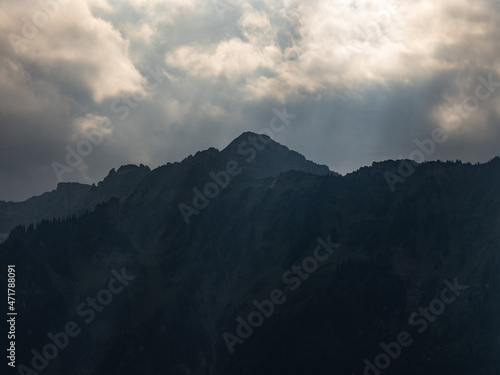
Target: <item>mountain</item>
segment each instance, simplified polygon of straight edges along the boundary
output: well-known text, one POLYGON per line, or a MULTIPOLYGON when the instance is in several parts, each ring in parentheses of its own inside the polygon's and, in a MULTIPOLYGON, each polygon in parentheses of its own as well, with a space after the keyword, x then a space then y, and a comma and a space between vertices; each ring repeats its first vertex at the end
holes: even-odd
MULTIPOLYGON (((125 165, 116 170, 112 169, 103 181, 99 182, 97 186, 77 183, 59 183, 56 190, 34 197, 22 202, 10 202, 0 201, 0 234, 7 233, 17 225, 24 225, 35 224, 41 221, 70 216, 74 214, 81 214, 87 210, 92 210, 99 204, 117 196, 122 202, 132 193, 145 176, 151 172, 150 168, 141 164, 140 166, 130 165, 125 165)), ((209 165, 220 165, 224 161, 235 160, 243 164, 249 164, 245 167, 250 173, 260 177, 276 175, 282 172, 290 170, 298 170, 320 175, 332 173, 327 166, 314 163, 305 159, 305 157, 272 140, 267 136, 246 132, 237 138, 221 152, 213 148, 189 157, 181 163, 175 163, 175 173, 179 173, 179 168, 190 172, 192 164, 202 168, 205 162, 209 165), (247 160, 258 153, 260 154, 257 162, 247 160)), ((158 171, 153 174, 158 175, 158 171)), ((160 174, 165 172, 161 170, 160 174)))
MULTIPOLYGON (((277 177, 280 173, 290 171, 306 172, 318 175, 339 175, 330 171, 327 166, 319 165, 305 159, 305 157, 281 145, 264 135, 260 137, 265 143, 259 141, 259 135, 247 131, 237 138, 221 151, 213 148, 191 155, 179 163, 170 163, 154 170, 143 179, 136 189, 124 203, 122 209, 124 218, 121 229, 129 234, 136 245, 148 252, 156 251, 166 227, 182 222, 186 224, 179 206, 183 204, 195 209, 192 203, 195 195, 193 189, 204 191, 207 185, 216 183, 212 175, 227 174, 227 165, 233 163, 240 172, 236 177, 240 179, 260 179, 266 177, 277 177)), ((220 190, 221 197, 226 195, 233 191, 233 184, 229 181, 229 187, 220 190)), ((201 213, 188 217, 188 221, 195 220, 201 213)))
POLYGON ((276 176, 283 172, 294 170, 320 175, 332 174, 338 174, 330 171, 326 165, 319 165, 313 162, 306 160, 304 156, 274 141, 266 135, 260 135, 250 132, 245 132, 229 144, 221 153, 221 155, 224 161, 234 160, 244 167, 247 173, 257 177, 261 177, 276 176))
MULTIPOLYGON (((397 176, 404 161, 385 161, 342 177, 267 139, 255 145, 254 133, 244 133, 223 150, 210 149, 149 171, 125 200, 113 198, 81 216, 41 221, 36 227, 17 226, 0 248, 1 263, 16 265, 16 306, 19 318, 16 334, 16 365, 53 374, 343 374, 435 374, 474 375, 499 373, 500 327, 500 158, 478 165, 449 162, 414 164, 414 171, 391 189, 386 179, 387 172, 397 176), (54 357, 50 344, 61 346, 54 357)), ((7 284, 5 272, 0 281, 7 284)))
POLYGON ((45 219, 51 219, 69 216, 82 213, 95 208, 97 204, 107 201, 112 197, 116 197, 122 200, 128 197, 145 175, 150 172, 149 167, 143 166, 127 165, 120 167, 117 171, 111 170, 104 180, 96 186, 77 183, 59 183, 56 190, 34 197, 22 202, 10 202, 0 201, 0 233, 7 233, 17 225, 28 225, 32 223, 37 223, 45 219))

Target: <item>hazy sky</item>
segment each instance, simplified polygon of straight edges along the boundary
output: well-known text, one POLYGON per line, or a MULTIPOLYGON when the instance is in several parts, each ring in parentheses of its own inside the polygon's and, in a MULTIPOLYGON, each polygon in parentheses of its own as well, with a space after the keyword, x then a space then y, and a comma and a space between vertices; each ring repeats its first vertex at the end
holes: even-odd
POLYGON ((416 148, 415 139, 430 138, 433 130, 440 126, 449 134, 446 142, 439 144, 427 159, 460 159, 473 162, 486 161, 499 154, 500 134, 500 2, 491 0, 380 0, 268 0, 254 1, 232 0, 70 0, 62 1, 0 0, 0 200, 20 200, 55 188, 59 180, 53 165, 57 165, 62 181, 98 182, 111 168, 130 163, 144 163, 153 168, 212 146, 221 149, 243 132, 269 129, 274 117, 275 140, 343 174, 376 161, 406 157, 416 148), (285 108, 290 117, 285 127, 276 115, 285 108), (88 141, 89 132, 94 135, 93 144, 88 141))

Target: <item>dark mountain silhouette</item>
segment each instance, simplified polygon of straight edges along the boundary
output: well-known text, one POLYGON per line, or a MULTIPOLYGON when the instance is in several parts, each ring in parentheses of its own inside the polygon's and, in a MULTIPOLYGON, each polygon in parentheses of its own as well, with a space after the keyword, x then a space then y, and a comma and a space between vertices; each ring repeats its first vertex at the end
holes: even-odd
POLYGON ((318 175, 323 175, 332 173, 326 165, 319 165, 308 160, 302 155, 272 140, 267 135, 260 135, 250 132, 245 132, 229 144, 225 149, 221 151, 221 156, 224 161, 235 160, 244 167, 247 173, 257 177, 265 177, 278 175, 279 173, 291 170, 301 171, 318 175))
POLYGON ((125 200, 113 198, 82 215, 43 221, 35 226, 17 226, 0 249, 1 263, 17 265, 17 311, 24 321, 17 326, 17 362, 30 368, 34 349, 40 352, 52 340, 46 335, 62 331, 69 321, 77 322, 82 331, 54 358, 46 361, 45 372, 52 374, 385 374, 500 374, 500 274, 499 270, 500 232, 500 158, 478 166, 456 162, 431 162, 416 166, 415 172, 392 192, 383 176, 386 171, 397 172, 400 161, 379 162, 343 177, 272 141, 254 153, 241 154, 237 148, 256 134, 244 133, 223 150, 210 149, 147 173, 125 200), (123 271, 136 277, 109 301, 110 278, 123 271), (94 297, 99 308, 89 324, 77 312, 82 303, 94 297), (182 204, 196 210, 186 223, 180 208, 182 204), (406 336, 406 346, 391 344, 406 336))
MULTIPOLYGON (((116 170, 112 169, 103 181, 99 182, 97 186, 78 183, 59 183, 56 190, 34 197, 22 202, 10 202, 0 201, 0 233, 7 233, 17 225, 24 225, 35 224, 45 219, 54 219, 82 213, 95 208, 97 204, 102 203, 114 197, 124 200, 132 193, 145 176, 152 171, 146 166, 125 165, 116 170)), ((221 152, 213 148, 197 154, 198 158, 191 156, 181 163, 174 164, 187 172, 191 170, 191 166, 203 167, 205 155, 212 155, 212 158, 207 158, 207 166, 220 164, 224 161, 235 160, 246 165, 247 172, 260 177, 276 175, 283 171, 296 170, 317 174, 326 174, 333 173, 324 165, 319 165, 306 160, 303 156, 273 141, 269 137, 249 132, 245 132, 221 152), (251 150, 260 156, 256 162, 245 162, 249 157, 251 150), (257 143, 257 148, 248 140, 257 143), (237 151, 241 144, 242 152, 237 151), (265 144, 258 139, 265 140, 265 144), (218 163, 213 163, 216 158, 218 163)))
POLYGON ((150 172, 149 167, 145 166, 126 165, 121 167, 117 171, 111 170, 104 180, 96 186, 77 183, 59 183, 56 190, 34 197, 22 202, 10 202, 0 201, 0 233, 7 233, 17 225, 28 225, 32 223, 37 223, 45 219, 51 219, 69 216, 73 214, 81 214, 87 210, 93 210, 97 204, 107 201, 112 197, 116 197, 122 200, 128 197, 145 175, 150 172))

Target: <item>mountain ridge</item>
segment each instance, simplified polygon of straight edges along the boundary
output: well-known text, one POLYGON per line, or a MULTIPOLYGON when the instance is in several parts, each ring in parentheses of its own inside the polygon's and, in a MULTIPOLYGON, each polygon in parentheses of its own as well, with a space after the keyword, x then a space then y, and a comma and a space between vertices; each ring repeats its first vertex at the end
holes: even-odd
POLYGON ((416 165, 413 173, 392 192, 383 176, 385 171, 397 172, 401 160, 376 163, 345 176, 291 170, 265 175, 269 155, 260 150, 253 163, 236 154, 238 143, 229 154, 210 148, 180 162, 167 164, 145 174, 129 197, 101 202, 94 211, 61 219, 44 220, 35 227, 17 226, 0 248, 0 260, 6 264, 16 264, 20 276, 17 286, 20 296, 19 312, 28 323, 18 326, 18 362, 29 365, 32 346, 41 350, 48 335, 72 318, 80 300, 97 293, 107 281, 111 270, 125 270, 136 279, 99 317, 99 323, 87 326, 81 339, 86 349, 76 342, 49 363, 51 375, 66 374, 71 367, 97 375, 152 373, 213 375, 299 373, 363 373, 366 359, 372 360, 380 351, 380 342, 389 343, 403 330, 413 333, 416 342, 384 373, 413 375, 430 374, 478 375, 499 373, 500 363, 494 359, 500 348, 500 272, 500 159, 477 165, 454 162, 432 162, 416 165), (179 202, 191 202, 194 189, 202 189, 211 179, 210 171, 221 173, 231 159, 241 163, 241 171, 186 225, 178 209, 179 202), (465 286, 458 299, 420 336, 407 319, 439 296, 445 280, 456 280, 465 286), (285 298, 249 335, 240 334, 242 324, 279 290, 285 298), (320 252, 315 262, 315 250, 320 242, 339 244, 327 258, 320 252))
POLYGON ((212 147, 187 157, 180 162, 168 163, 153 170, 141 164, 137 166, 130 164, 111 169, 107 176, 96 185, 68 182, 62 182, 58 184, 56 189, 28 199, 21 202, 10 202, 0 201, 0 233, 7 233, 17 225, 25 225, 34 224, 45 219, 50 219, 82 213, 87 209, 91 210, 99 204, 106 201, 115 196, 123 202, 132 194, 146 175, 153 174, 161 174, 164 168, 174 167, 175 173, 167 173, 173 181, 178 180, 178 176, 188 175, 192 172, 210 166, 216 167, 223 164, 232 158, 244 163, 244 155, 232 150, 233 144, 240 144, 246 136, 264 139, 272 150, 254 150, 260 159, 267 156, 267 159, 248 165, 248 173, 255 173, 261 177, 278 174, 279 172, 289 170, 294 168, 317 174, 326 174, 331 173, 327 166, 316 164, 297 153, 263 135, 250 132, 244 132, 221 151, 212 147), (265 164, 271 162, 271 167, 265 164), (17 216, 14 212, 20 212, 17 216))
POLYGON ((103 180, 96 186, 73 182, 59 182, 56 189, 28 199, 21 202, 10 202, 0 201, 0 233, 7 233, 17 225, 24 225, 35 224, 41 220, 59 218, 82 213, 86 210, 92 210, 100 203, 108 200, 114 196, 123 200, 135 187, 145 174, 150 172, 150 168, 142 165, 138 166, 128 165, 120 167, 117 171, 113 168, 103 180))

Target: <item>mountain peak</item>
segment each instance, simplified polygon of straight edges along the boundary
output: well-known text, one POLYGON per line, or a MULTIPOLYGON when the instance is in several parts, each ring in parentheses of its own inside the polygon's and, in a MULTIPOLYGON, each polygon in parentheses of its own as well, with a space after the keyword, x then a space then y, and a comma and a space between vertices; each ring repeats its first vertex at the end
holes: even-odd
POLYGON ((149 167, 142 164, 141 164, 138 166, 134 164, 129 164, 125 165, 122 165, 117 171, 117 172, 124 171, 133 171, 141 169, 146 170, 150 170, 149 167))
POLYGON ((237 137, 232 141, 231 140, 230 144, 222 151, 231 150, 238 147, 242 142, 248 142, 250 137, 250 139, 257 139, 262 140, 265 141, 260 143, 264 143, 269 142, 267 143, 273 142, 277 143, 277 142, 273 140, 268 136, 263 134, 258 134, 250 131, 246 131, 237 137))
POLYGON ((332 173, 327 165, 320 165, 308 160, 301 154, 275 141, 267 135, 246 131, 236 138, 225 148, 220 153, 227 159, 233 159, 239 162, 241 166, 246 166, 249 171, 253 174, 260 177, 278 175, 283 172, 291 170, 296 170, 319 175, 323 175, 332 173))

